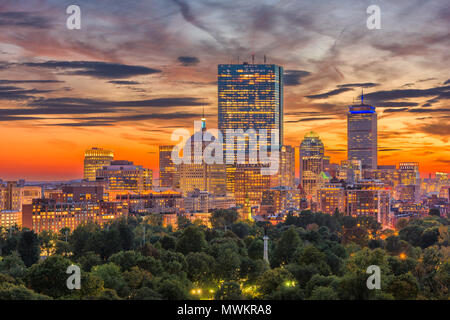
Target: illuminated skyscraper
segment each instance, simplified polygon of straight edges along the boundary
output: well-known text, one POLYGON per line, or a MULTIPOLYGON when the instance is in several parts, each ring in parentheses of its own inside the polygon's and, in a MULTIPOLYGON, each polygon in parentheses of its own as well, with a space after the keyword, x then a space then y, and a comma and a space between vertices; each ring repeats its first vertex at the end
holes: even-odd
POLYGON ((102 181, 103 180, 107 182, 110 191, 131 192, 139 193, 151 190, 152 186, 152 170, 136 165, 129 161, 123 160, 115 160, 117 161, 112 161, 110 165, 105 166, 101 169, 97 170, 97 181, 102 181))
POLYGON ((174 146, 170 145, 160 145, 159 148, 159 176, 160 186, 163 187, 174 188, 176 185, 176 168, 172 160, 171 156, 172 150, 174 146))
POLYGON ((366 105, 362 101, 360 105, 356 105, 350 106, 347 116, 347 125, 348 153, 347 160, 361 160, 362 169, 368 169, 377 170, 377 114, 374 106, 366 105))
MULTIPOLYGON (((283 143, 283 68, 279 66, 271 64, 249 64, 244 62, 243 64, 223 64, 218 66, 218 127, 224 136, 224 141, 226 141, 226 129, 242 129, 244 132, 250 129, 256 130, 256 137, 252 137, 248 134, 246 139, 258 139, 258 130, 263 129, 267 129, 268 139, 267 151, 272 147, 271 130, 277 130, 278 141, 277 145, 278 149, 283 143)), ((227 165, 227 190, 234 193, 234 181, 235 165, 227 165)), ((246 145, 246 150, 248 150, 248 141, 246 145)), ((238 150, 236 145, 233 150, 238 150)))
POLYGON ((112 150, 110 150, 99 148, 93 148, 86 150, 85 154, 84 165, 84 179, 90 181, 96 181, 96 171, 104 166, 108 166, 113 160, 114 155, 112 150))
POLYGON ((310 199, 316 197, 318 179, 320 174, 323 170, 324 146, 318 135, 314 132, 311 131, 306 134, 300 145, 299 167, 300 169, 300 182, 306 194, 310 199))

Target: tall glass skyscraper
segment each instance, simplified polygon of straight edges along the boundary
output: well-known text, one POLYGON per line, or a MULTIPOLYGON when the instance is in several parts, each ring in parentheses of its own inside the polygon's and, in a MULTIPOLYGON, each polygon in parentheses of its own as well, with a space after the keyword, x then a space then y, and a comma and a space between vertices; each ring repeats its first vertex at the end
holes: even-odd
MULTIPOLYGON (((249 129, 253 129, 257 132, 261 129, 267 129, 268 139, 267 151, 272 147, 271 130, 275 129, 278 130, 278 147, 283 145, 283 67, 271 64, 249 64, 244 62, 243 64, 222 64, 218 66, 218 127, 224 136, 224 142, 226 142, 226 129, 241 129, 245 132, 249 129)), ((227 165, 227 191, 233 192, 235 166, 227 165)), ((226 154, 226 148, 224 148, 224 157, 226 154)), ((233 151, 237 150, 236 146, 233 151)))
POLYGON ((377 115, 375 107, 361 103, 361 105, 350 106, 347 116, 348 160, 360 160, 363 169, 368 169, 377 170, 377 115))

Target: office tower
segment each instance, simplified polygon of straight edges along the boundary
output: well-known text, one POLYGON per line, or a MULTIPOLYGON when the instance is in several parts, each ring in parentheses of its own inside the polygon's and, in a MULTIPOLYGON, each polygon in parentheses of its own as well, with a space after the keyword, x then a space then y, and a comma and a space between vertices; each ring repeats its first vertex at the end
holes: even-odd
POLYGON ((310 200, 316 198, 317 187, 319 175, 323 170, 324 146, 318 135, 314 132, 311 131, 306 134, 300 145, 299 161, 300 175, 300 183, 307 196, 310 200))
POLYGON ((361 160, 362 165, 362 169, 369 169, 373 170, 377 169, 377 114, 374 106, 366 105, 363 102, 363 98, 361 98, 361 104, 350 106, 347 116, 347 148, 348 153, 347 160, 361 160))
POLYGON ((113 151, 105 149, 99 148, 92 148, 85 151, 84 166, 84 179, 90 181, 96 181, 96 171, 101 168, 110 164, 114 156, 113 151))
POLYGON ((292 210, 299 211, 302 195, 299 189, 283 186, 279 186, 263 191, 261 205, 260 215, 266 216, 276 214, 285 214, 292 210))
POLYGON ((234 193, 236 204, 242 206, 246 205, 249 207, 259 206, 261 204, 262 196, 264 190, 270 189, 271 180, 271 176, 261 174, 261 164, 255 164, 253 165, 249 164, 235 165, 234 193))
POLYGON ((131 192, 140 193, 146 191, 151 190, 152 186, 152 170, 143 167, 138 165, 134 165, 133 162, 122 160, 115 160, 110 163, 110 165, 105 166, 97 171, 97 180, 106 182, 110 191, 131 192))
POLYGON ((353 216, 371 216, 377 219, 377 221, 387 225, 390 213, 391 195, 391 190, 385 186, 382 182, 374 180, 363 180, 352 186, 347 188, 347 214, 353 216))
POLYGON ((323 213, 330 214, 334 214, 337 209, 341 214, 345 214, 346 192, 345 187, 340 183, 336 181, 330 181, 318 190, 317 198, 318 206, 319 211, 323 213))
POLYGON ((361 160, 343 160, 342 159, 341 164, 339 171, 339 179, 345 180, 348 184, 352 184, 362 179, 362 167, 361 160))
POLYGON ((183 150, 183 155, 188 147, 190 151, 190 163, 185 163, 184 161, 180 164, 176 165, 177 176, 179 180, 180 191, 185 195, 196 190, 209 192, 215 195, 222 195, 226 194, 226 165, 222 163, 207 163, 202 155, 199 159, 195 152, 196 146, 196 140, 201 150, 201 156, 207 146, 215 140, 207 141, 202 137, 207 130, 206 127, 206 122, 203 117, 200 130, 196 131, 187 141, 183 150))
POLYGON ((291 146, 281 146, 280 154, 279 171, 277 175, 277 186, 283 186, 293 188, 295 187, 294 179, 295 181, 295 149, 291 146))
POLYGON ((420 184, 419 162, 401 162, 399 165, 399 172, 400 184, 407 185, 416 185, 420 184))
POLYGON ((10 211, 14 211, 21 210, 22 208, 21 189, 18 185, 16 181, 8 181, 6 185, 5 195, 4 200, 4 210, 10 211))
POLYGON ((171 154, 172 154, 173 145, 159 145, 159 175, 160 187, 172 188, 176 188, 176 167, 172 160, 171 154))
POLYGON ((24 186, 22 187, 21 188, 21 201, 22 205, 27 204, 31 204, 33 199, 37 199, 42 198, 42 187, 38 186, 24 186))
MULTIPOLYGON (((245 147, 248 152, 248 141, 255 143, 259 136, 259 129, 266 129, 268 132, 268 139, 267 150, 270 151, 272 144, 277 148, 283 144, 283 68, 279 66, 271 64, 249 64, 244 62, 243 64, 222 64, 218 66, 218 127, 224 136, 224 143, 227 139, 226 130, 233 129, 241 129, 245 132, 250 129, 256 130, 256 136, 249 135, 245 135, 246 142, 245 147), (275 146, 275 141, 272 141, 271 130, 277 130, 278 143, 275 146)), ((227 165, 227 191, 234 192, 234 181, 235 165, 227 165)), ((237 143, 233 148, 233 153, 238 150, 237 143)), ((246 151, 246 161, 248 161, 249 155, 246 151)), ((224 157, 226 154, 226 148, 224 148, 224 157)), ((236 157, 233 162, 236 163, 236 157)))

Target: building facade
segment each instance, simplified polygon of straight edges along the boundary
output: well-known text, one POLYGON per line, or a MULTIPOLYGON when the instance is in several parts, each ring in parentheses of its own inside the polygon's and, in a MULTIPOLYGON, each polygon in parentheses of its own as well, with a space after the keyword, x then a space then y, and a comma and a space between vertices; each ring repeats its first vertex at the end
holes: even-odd
POLYGON ((96 174, 97 170, 109 165, 113 161, 114 155, 112 150, 110 150, 99 148, 92 148, 85 151, 84 166, 84 179, 90 181, 96 181, 96 174))
POLYGON ((349 160, 360 160, 362 165, 362 169, 370 169, 374 170, 377 169, 377 115, 375 107, 361 103, 361 105, 350 106, 347 116, 347 147, 348 151, 347 158, 349 160))

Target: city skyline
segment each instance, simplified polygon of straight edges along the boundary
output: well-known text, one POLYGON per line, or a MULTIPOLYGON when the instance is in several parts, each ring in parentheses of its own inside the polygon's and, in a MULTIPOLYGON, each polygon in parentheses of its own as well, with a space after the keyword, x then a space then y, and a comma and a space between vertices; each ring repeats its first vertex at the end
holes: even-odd
POLYGON ((178 0, 169 2, 158 1, 147 4, 116 5, 114 10, 84 1, 79 2, 83 15, 82 30, 66 30, 65 25, 65 7, 53 1, 30 1, 22 5, 9 0, 2 4, 0 47, 0 133, 1 137, 0 179, 55 180, 81 179, 83 175, 83 159, 85 150, 95 146, 114 150, 115 159, 127 159, 158 173, 158 146, 170 144, 170 133, 179 126, 191 130, 193 121, 200 118, 204 106, 208 128, 217 128, 217 65, 241 61, 260 63, 267 56, 268 63, 284 66, 284 144, 298 147, 304 135, 311 130, 319 134, 325 146, 325 152, 335 164, 346 159, 346 115, 348 108, 364 89, 365 102, 376 107, 378 115, 378 165, 397 165, 401 162, 417 161, 423 178, 437 171, 448 172, 449 164, 450 111, 446 105, 450 88, 448 74, 448 11, 443 3, 432 1, 426 4, 416 1, 410 5, 381 4, 384 15, 382 30, 368 30, 365 26, 365 3, 353 3, 342 12, 341 4, 316 4, 288 1, 264 1, 258 4, 257 14, 250 14, 257 4, 236 1, 224 4, 201 1, 193 4, 178 0), (245 32, 234 26, 239 24, 245 32), (208 6, 216 9, 208 12, 208 6))

